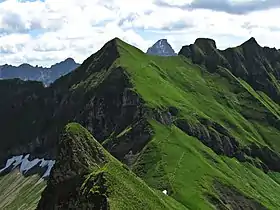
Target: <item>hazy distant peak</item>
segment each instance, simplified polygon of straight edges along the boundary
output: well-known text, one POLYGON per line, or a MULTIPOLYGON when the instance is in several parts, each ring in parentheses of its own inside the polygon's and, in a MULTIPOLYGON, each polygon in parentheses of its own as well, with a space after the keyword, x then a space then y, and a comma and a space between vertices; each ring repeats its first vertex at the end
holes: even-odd
POLYGON ((172 47, 168 42, 167 39, 161 39, 159 40, 151 47, 147 50, 147 54, 162 56, 175 56, 177 55, 172 47))

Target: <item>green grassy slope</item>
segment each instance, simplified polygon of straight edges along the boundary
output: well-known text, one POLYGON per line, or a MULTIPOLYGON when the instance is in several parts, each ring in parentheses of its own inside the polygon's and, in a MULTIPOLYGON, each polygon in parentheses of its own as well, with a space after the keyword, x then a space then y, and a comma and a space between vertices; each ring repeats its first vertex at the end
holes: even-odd
MULTIPOLYGON (((278 153, 280 150, 280 132, 276 124, 279 120, 279 106, 263 93, 254 91, 250 86, 240 79, 235 78, 228 71, 223 78, 217 74, 211 74, 202 68, 193 64, 187 59, 180 56, 176 57, 166 57, 148 56, 135 48, 119 41, 121 56, 116 65, 122 66, 130 76, 136 91, 141 95, 149 107, 165 110, 170 106, 178 108, 179 113, 175 118, 182 118, 194 124, 201 118, 205 118, 223 125, 239 142, 242 147, 254 143, 261 146, 268 146, 278 153)), ((134 166, 134 171, 151 186, 160 189, 168 188, 172 192, 172 196, 190 209, 207 209, 211 206, 206 199, 206 192, 222 202, 231 202, 230 199, 224 201, 218 190, 214 188, 214 180, 234 188, 250 201, 249 197, 270 209, 280 209, 280 197, 279 184, 274 181, 273 176, 280 177, 272 172, 266 174, 249 163, 240 163, 236 159, 218 155, 202 144, 195 138, 188 136, 175 126, 171 127, 153 122, 153 127, 156 132, 154 138, 144 149, 134 166)), ((241 201, 232 197, 232 206, 238 205, 241 201)), ((251 205, 261 205, 256 203, 251 205)))
POLYGON ((34 210, 36 207, 41 197, 41 193, 46 185, 46 181, 39 181, 39 175, 33 175, 28 177, 24 177, 18 170, 14 170, 8 174, 0 177, 0 209, 7 210, 34 210))
MULTIPOLYGON (((210 149, 202 144, 195 138, 188 136, 175 126, 167 128, 155 122, 151 122, 157 133, 154 138, 145 149, 136 163, 133 170, 151 186, 157 189, 168 189, 172 197, 183 204, 190 209, 211 209, 211 204, 206 200, 206 195, 210 195, 218 199, 222 203, 224 202, 220 196, 219 192, 213 185, 216 180, 232 188, 238 189, 243 195, 251 198, 261 203, 269 209, 280 209, 280 195, 279 184, 272 179, 269 174, 264 173, 250 164, 238 162, 234 157, 233 159, 223 156, 219 156, 210 149)), ((232 198, 225 201, 236 203, 241 202, 232 198)))
POLYGON ((152 189, 133 173, 124 165, 118 161, 105 150, 92 136, 85 128, 76 123, 69 123, 66 127, 59 144, 58 158, 47 187, 42 196, 38 209, 53 209, 57 208, 70 209, 74 207, 76 209, 107 209, 108 206, 111 209, 187 209, 171 198, 156 190, 152 189))
MULTIPOLYGON (((51 209, 58 206, 68 209, 72 207, 105 209, 109 206, 113 209, 214 209, 280 209, 280 120, 280 106, 262 91, 257 91, 245 81, 235 76, 227 69, 219 67, 215 73, 208 72, 204 66, 195 65, 188 59, 182 56, 170 57, 150 56, 118 39, 114 39, 89 58, 75 71, 57 80, 50 88, 44 89, 44 94, 49 97, 45 106, 47 111, 44 117, 39 117, 44 135, 40 132, 39 138, 44 140, 42 146, 46 153, 50 149, 43 144, 49 145, 52 150, 56 148, 56 137, 61 128, 71 121, 79 122, 90 130, 91 134, 78 124, 68 124, 59 142, 57 161, 37 209, 51 209), (113 155, 123 161, 127 161, 132 171, 115 159, 94 139, 92 135, 113 155), (169 196, 163 195, 162 190, 167 190, 169 196)), ((22 113, 24 109, 20 107, 18 113, 22 113)), ((30 116, 30 123, 35 120, 30 116)), ((30 100, 31 107, 35 104, 30 100)), ((16 116, 11 122, 16 121, 16 116)))
MULTIPOLYGON (((144 99, 148 104, 148 106, 165 109, 170 106, 174 106, 180 110, 179 117, 186 118, 191 121, 196 121, 200 117, 208 118, 221 124, 231 131, 232 134, 237 136, 240 141, 245 144, 254 141, 264 145, 267 142, 273 144, 277 144, 277 140, 262 136, 258 133, 258 129, 254 124, 264 126, 268 129, 274 129, 273 125, 269 124, 267 118, 272 115, 279 120, 279 106, 272 101, 263 93, 260 95, 251 88, 248 92, 249 87, 244 88, 244 82, 232 77, 233 78, 222 77, 217 74, 211 74, 200 67, 192 64, 189 60, 180 56, 174 57, 167 57, 149 56, 141 52, 137 49, 120 41, 120 48, 123 53, 118 64, 124 67, 130 75, 136 90, 144 99), (253 118, 248 120, 247 118, 253 118)), ((280 147, 276 146, 277 151, 280 151, 280 147)), ((280 132, 276 130, 278 137, 280 132)))

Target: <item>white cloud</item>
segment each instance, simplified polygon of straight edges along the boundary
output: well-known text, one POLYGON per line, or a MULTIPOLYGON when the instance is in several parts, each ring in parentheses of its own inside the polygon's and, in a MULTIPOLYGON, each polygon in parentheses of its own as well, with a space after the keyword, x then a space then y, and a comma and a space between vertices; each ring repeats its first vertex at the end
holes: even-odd
POLYGON ((205 9, 186 10, 179 7, 188 1, 179 1, 165 0, 165 3, 176 4, 176 7, 168 7, 157 5, 156 1, 146 0, 137 1, 125 0, 52 0, 25 2, 17 0, 6 0, 0 4, 0 64, 8 63, 17 65, 26 62, 36 65, 50 65, 72 56, 76 61, 81 62, 112 38, 118 37, 129 43, 138 47, 144 51, 158 39, 167 38, 177 52, 184 45, 192 43, 199 37, 207 37, 214 38, 220 48, 237 45, 253 36, 258 40, 260 44, 280 48, 280 28, 277 22, 280 9, 263 10, 240 15, 205 9))

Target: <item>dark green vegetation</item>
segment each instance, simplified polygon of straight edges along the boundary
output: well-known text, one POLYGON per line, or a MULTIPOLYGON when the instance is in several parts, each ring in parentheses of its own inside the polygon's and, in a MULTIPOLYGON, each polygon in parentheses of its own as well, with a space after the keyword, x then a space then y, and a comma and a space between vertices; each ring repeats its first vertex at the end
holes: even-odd
POLYGON ((213 41, 206 39, 198 39, 194 45, 183 47, 178 57, 166 57, 150 56, 118 39, 114 39, 106 44, 100 51, 90 57, 75 71, 59 79, 47 89, 38 83, 24 82, 16 80, 0 81, 0 96, 5 99, 0 106, 6 107, 0 114, 0 132, 8 142, 1 139, 0 158, 27 152, 37 156, 47 156, 58 160, 39 205, 39 209, 49 209, 49 205, 60 205, 64 208, 74 205, 83 205, 98 206, 97 209, 106 209, 108 205, 113 209, 136 209, 146 205, 146 209, 185 209, 280 209, 280 129, 279 86, 278 51, 274 49, 262 48, 252 39, 238 47, 223 51, 217 50, 213 41), (104 148, 119 160, 127 165, 129 170, 113 158, 79 125, 70 123, 59 142, 59 136, 66 124, 75 121, 84 126, 104 148), (169 193, 167 198, 162 195, 164 189, 169 193))

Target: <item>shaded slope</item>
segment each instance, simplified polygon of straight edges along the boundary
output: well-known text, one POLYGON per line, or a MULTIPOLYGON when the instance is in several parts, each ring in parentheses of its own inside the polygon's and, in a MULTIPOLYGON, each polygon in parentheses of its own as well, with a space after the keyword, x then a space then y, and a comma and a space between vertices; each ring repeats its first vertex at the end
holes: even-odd
MULTIPOLYGON (((149 126, 144 116, 142 102, 138 95, 132 89, 132 85, 127 74, 123 68, 113 65, 116 60, 119 56, 116 38, 106 44, 102 49, 90 57, 75 71, 59 79, 48 88, 39 87, 38 92, 35 86, 32 82, 25 82, 18 80, 14 80, 0 81, 0 86, 3 85, 2 97, 7 97, 8 100, 3 100, 3 106, 6 107, 1 113, 0 124, 3 125, 0 129, 0 133, 3 133, 3 141, 1 138, 0 156, 3 155, 3 161, 0 165, 5 163, 7 157, 29 153, 37 157, 47 157, 51 159, 55 156, 55 149, 60 132, 67 123, 74 120, 82 124, 95 135, 96 139, 101 142, 111 137, 116 136, 129 126, 134 124, 131 135, 138 136, 136 143, 133 139, 129 139, 125 142, 121 142, 111 150, 121 160, 132 148, 134 153, 139 152, 150 138, 149 126), (25 87, 32 87, 27 91, 23 91, 25 87), (16 112, 12 107, 16 106, 16 112)), ((111 145, 108 140, 108 147, 111 145)))
POLYGON ((43 194, 37 209, 129 209, 184 209, 180 205, 168 198, 162 193, 155 192, 151 189, 141 180, 134 175, 127 167, 120 163, 107 152, 102 147, 85 128, 76 123, 72 123, 67 125, 64 132, 61 137, 58 152, 57 161, 47 186, 43 194))
POLYGON ((51 116, 50 112, 51 110, 51 102, 48 91, 46 90, 41 82, 27 82, 17 79, 13 79, 9 80, 4 80, 0 81, 0 123, 0 131, 1 135, 0 144, 0 168, 5 165, 6 160, 12 156, 21 155, 24 153, 29 153, 38 149, 39 144, 38 139, 46 125, 48 120, 51 116))

